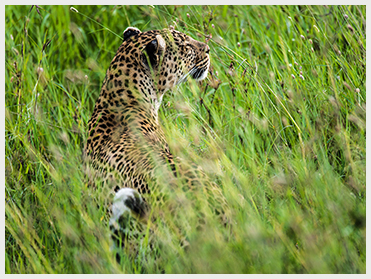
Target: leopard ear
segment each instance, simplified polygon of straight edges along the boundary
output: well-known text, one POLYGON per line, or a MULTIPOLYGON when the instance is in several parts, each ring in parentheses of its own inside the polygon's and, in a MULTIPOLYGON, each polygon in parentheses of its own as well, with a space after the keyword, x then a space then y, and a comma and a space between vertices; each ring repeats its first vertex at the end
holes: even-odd
POLYGON ((162 59, 164 52, 165 54, 166 45, 165 41, 161 35, 157 35, 156 38, 146 45, 142 53, 141 61, 143 66, 149 70, 153 69, 151 70, 157 71, 162 59))
POLYGON ((128 29, 127 27, 123 33, 124 39, 123 41, 125 41, 129 38, 142 32, 137 28, 133 27, 128 27, 128 29))

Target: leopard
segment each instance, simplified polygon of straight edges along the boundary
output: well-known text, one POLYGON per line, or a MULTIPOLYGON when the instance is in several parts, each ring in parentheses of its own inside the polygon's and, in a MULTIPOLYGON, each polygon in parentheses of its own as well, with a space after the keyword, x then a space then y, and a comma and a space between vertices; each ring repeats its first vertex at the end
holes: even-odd
MULTIPOLYGON (((138 237, 134 232, 138 223, 146 225, 150 219, 150 209, 172 199, 164 196, 164 182, 173 186, 170 187, 183 187, 185 191, 196 191, 208 180, 199 166, 186 163, 179 157, 175 157, 170 150, 159 119, 159 110, 165 93, 190 78, 200 82, 206 78, 210 69, 210 48, 207 43, 200 42, 185 34, 174 29, 151 30, 142 32, 137 27, 128 27, 123 33, 123 41, 107 70, 99 96, 88 124, 88 136, 85 149, 86 161, 92 170, 89 177, 93 184, 98 180, 107 187, 106 202, 110 209, 109 225, 118 246, 118 235, 122 246, 123 240, 128 245, 129 236, 138 237), (128 220, 135 220, 134 225, 128 220)), ((204 189, 212 199, 220 195, 221 190, 213 183, 206 183, 210 189, 204 189)), ((179 203, 175 202, 170 207, 177 208, 179 203)), ((218 203, 225 203, 222 199, 218 203)))

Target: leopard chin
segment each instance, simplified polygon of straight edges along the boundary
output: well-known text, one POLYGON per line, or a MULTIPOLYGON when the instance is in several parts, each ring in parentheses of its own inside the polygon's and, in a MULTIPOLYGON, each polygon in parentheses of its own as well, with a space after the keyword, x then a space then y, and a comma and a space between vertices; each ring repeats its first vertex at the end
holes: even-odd
POLYGON ((197 81, 200 81, 206 78, 209 70, 209 65, 211 64, 207 64, 207 66, 203 68, 194 67, 187 73, 182 76, 176 83, 176 85, 178 85, 187 81, 188 77, 191 76, 191 78, 197 81))
POLYGON ((206 68, 199 69, 195 69, 197 70, 192 74, 191 75, 192 78, 197 81, 200 81, 206 78, 208 73, 209 66, 208 64, 206 68))

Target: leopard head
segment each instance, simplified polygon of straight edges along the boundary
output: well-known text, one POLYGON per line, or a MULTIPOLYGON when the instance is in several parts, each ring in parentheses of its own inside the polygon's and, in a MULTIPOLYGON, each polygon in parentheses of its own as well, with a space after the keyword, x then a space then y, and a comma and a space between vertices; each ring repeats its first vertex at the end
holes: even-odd
POLYGON ((207 75, 210 64, 210 60, 209 53, 210 49, 208 45, 193 39, 189 36, 175 30, 166 29, 141 32, 137 28, 129 27, 124 32, 124 42, 127 42, 127 45, 133 45, 138 47, 137 59, 140 70, 153 80, 156 85, 157 93, 157 98, 161 99, 164 92, 185 81, 190 77, 196 80, 203 80, 207 75))

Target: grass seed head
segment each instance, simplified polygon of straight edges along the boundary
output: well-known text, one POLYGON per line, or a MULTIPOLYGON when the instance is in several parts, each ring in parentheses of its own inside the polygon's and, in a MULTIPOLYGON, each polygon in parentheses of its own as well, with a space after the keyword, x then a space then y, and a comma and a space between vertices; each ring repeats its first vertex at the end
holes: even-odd
POLYGON ((344 81, 343 84, 348 90, 352 91, 351 86, 347 83, 344 81))
POLYGON ((13 47, 12 48, 12 49, 16 55, 19 55, 19 53, 17 49, 13 47))
POLYGON ((73 7, 71 7, 70 10, 74 12, 79 13, 79 11, 73 7))
POLYGON ((349 24, 348 23, 347 27, 352 33, 353 35, 354 33, 354 28, 349 24))
POLYGON ((268 44, 265 44, 264 47, 267 53, 271 54, 272 51, 268 44))

